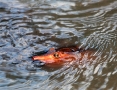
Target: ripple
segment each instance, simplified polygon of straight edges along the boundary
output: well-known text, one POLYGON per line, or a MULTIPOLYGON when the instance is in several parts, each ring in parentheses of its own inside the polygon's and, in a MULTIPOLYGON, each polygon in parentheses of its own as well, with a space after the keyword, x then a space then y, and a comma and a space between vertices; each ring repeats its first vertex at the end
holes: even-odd
POLYGON ((106 0, 108 1, 102 0, 92 0, 76 1, 78 0, 68 1, 70 0, 65 1, 35 0, 12 0, 14 1, 6 0, 0 2, 0 74, 0 89, 14 89, 25 90, 23 89, 45 90, 45 86, 47 90, 60 90, 58 89, 65 90, 84 90, 101 89, 105 89, 105 90, 109 89, 111 90, 116 89, 116 79, 115 81, 117 70, 116 61, 117 55, 117 46, 116 48, 117 42, 117 30, 116 16, 117 18, 116 7, 117 1, 113 0, 106 0), (69 46, 70 45, 78 45, 94 53, 86 53, 81 61, 72 62, 60 68, 55 68, 41 67, 39 68, 34 66, 30 57, 33 52, 37 52, 42 51, 51 47, 69 46), (89 59, 86 57, 91 54, 93 57, 89 59))

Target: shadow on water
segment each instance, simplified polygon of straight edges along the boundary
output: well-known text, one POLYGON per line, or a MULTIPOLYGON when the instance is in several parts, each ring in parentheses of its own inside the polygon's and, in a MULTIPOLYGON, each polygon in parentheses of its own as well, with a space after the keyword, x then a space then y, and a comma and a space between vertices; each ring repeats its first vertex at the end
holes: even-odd
POLYGON ((73 0, 72 1, 68 0, 63 1, 49 0, 1 0, 0 3, 0 74, 0 89, 7 90, 9 89, 13 90, 17 89, 18 90, 30 89, 31 90, 117 90, 117 80, 114 78, 117 78, 117 46, 116 48, 117 42, 117 21, 116 23, 117 14, 116 10, 117 6, 117 1, 115 0, 73 0), (33 53, 42 51, 47 50, 52 47, 58 48, 61 47, 66 47, 70 45, 77 45, 86 49, 91 49, 92 53, 91 55, 97 58, 92 58, 88 59, 87 56, 91 54, 89 53, 84 54, 84 58, 80 61, 76 61, 69 63, 57 68, 41 67, 37 67, 32 63, 32 59, 30 58, 33 53))

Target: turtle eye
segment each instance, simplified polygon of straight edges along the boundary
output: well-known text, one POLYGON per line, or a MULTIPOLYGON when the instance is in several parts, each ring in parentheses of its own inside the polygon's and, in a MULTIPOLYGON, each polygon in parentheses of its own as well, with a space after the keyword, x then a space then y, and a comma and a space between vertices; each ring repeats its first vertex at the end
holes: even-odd
POLYGON ((56 52, 54 55, 55 58, 58 58, 59 56, 58 52, 57 54, 56 52))

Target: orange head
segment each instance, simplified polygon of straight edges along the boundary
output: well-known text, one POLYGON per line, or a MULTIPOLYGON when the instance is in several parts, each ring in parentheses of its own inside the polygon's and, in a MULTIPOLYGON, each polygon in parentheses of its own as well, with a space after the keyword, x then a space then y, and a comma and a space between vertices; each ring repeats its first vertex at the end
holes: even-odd
POLYGON ((74 52, 69 52, 59 51, 55 51, 54 47, 53 49, 52 47, 46 54, 38 56, 33 56, 33 60, 38 60, 45 63, 58 63, 66 61, 71 61, 77 58, 76 57, 73 53, 74 52))

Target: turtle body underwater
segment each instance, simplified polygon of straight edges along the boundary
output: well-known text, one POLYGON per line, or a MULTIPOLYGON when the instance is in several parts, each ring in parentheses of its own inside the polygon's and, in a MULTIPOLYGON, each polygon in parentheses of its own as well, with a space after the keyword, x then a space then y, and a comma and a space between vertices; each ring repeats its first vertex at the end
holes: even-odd
POLYGON ((86 59, 92 58, 91 57, 91 53, 90 55, 91 51, 87 50, 85 50, 76 46, 72 46, 70 47, 65 47, 57 49, 53 48, 51 48, 45 53, 41 55, 35 55, 32 57, 33 61, 37 61, 41 62, 42 65, 49 65, 53 66, 56 65, 54 66, 58 65, 62 65, 67 62, 71 62, 75 60, 82 60, 82 58, 86 57, 86 59))

